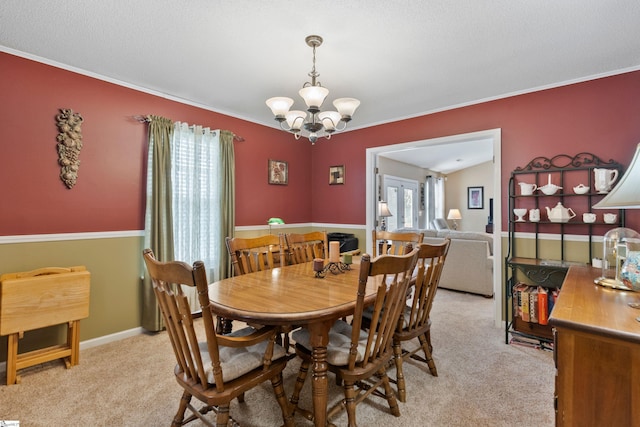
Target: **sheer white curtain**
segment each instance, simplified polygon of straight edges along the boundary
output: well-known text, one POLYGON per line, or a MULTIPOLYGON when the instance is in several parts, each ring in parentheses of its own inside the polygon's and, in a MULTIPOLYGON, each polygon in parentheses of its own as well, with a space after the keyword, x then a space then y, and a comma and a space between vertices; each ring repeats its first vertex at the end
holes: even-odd
POLYGON ((430 175, 426 177, 425 187, 426 195, 425 199, 426 204, 425 208, 426 212, 426 228, 431 229, 433 228, 432 224, 432 220, 438 218, 444 218, 444 179, 441 177, 435 177, 430 175))
MULTIPOLYGON (((222 245, 218 243, 223 241, 220 212, 222 199, 220 156, 221 150, 220 131, 179 122, 175 122, 170 146, 171 166, 172 207, 173 213, 174 259, 191 264, 201 259, 209 269, 207 273, 210 281, 219 280, 221 273, 218 269, 222 245)), ((185 288, 191 307, 200 307, 194 290, 185 288)), ((151 184, 150 177, 147 185, 151 184)), ((152 193, 148 188, 148 194, 152 193)), ((150 159, 152 154, 150 149, 150 159)))
POLYGON ((434 202, 435 210, 435 218, 445 218, 445 181, 443 177, 439 177, 435 179, 435 198, 434 202))
MULTIPOLYGON (((219 131, 199 126, 190 126, 186 123, 176 122, 171 146, 172 168, 171 172, 173 192, 174 250, 175 259, 191 264, 201 259, 209 269, 207 273, 210 281, 218 280, 220 272, 212 267, 217 266, 220 255, 218 242, 225 237, 220 236, 220 214, 221 194, 219 173, 220 157, 219 131)), ((189 298, 193 308, 198 306, 194 291, 189 298)))

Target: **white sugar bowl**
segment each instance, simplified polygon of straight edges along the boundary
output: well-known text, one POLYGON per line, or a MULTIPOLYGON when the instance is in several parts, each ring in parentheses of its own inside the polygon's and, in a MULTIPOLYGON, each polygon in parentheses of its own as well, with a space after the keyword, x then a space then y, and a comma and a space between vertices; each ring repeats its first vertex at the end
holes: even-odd
POLYGON ((586 194, 589 190, 591 188, 582 184, 580 184, 574 187, 573 188, 574 193, 579 194, 586 194))

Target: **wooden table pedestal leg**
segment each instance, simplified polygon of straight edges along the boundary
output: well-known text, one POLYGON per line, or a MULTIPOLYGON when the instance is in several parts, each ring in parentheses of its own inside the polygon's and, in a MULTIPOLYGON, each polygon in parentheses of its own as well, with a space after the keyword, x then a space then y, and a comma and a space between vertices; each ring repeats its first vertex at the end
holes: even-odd
POLYGON ((317 427, 326 427, 327 423, 327 395, 328 391, 327 364, 327 355, 328 333, 333 321, 309 325, 310 341, 312 348, 313 367, 312 386, 312 394, 314 418, 314 425, 317 427))

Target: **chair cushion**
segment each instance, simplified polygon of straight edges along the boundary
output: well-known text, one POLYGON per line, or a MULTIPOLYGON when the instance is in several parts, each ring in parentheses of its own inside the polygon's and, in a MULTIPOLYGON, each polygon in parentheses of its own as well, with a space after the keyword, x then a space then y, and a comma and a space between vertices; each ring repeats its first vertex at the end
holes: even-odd
MULTIPOLYGON (((411 306, 407 305, 406 305, 402 313, 403 319, 403 325, 407 325, 410 319, 411 313, 411 306)), ((373 315, 373 310, 370 306, 363 311, 363 318, 368 320, 368 322, 371 322, 373 315)))
MULTIPOLYGON (((346 321, 338 320, 333 326, 329 333, 329 343, 327 349, 327 362, 335 366, 343 366, 348 364, 351 341, 352 327, 346 321)), ((303 328, 292 333, 292 338, 295 342, 311 352, 312 348, 310 342, 310 335, 307 329, 303 328)), ((367 333, 361 330, 357 352, 356 361, 362 361, 365 345, 366 347, 367 333)))
MULTIPOLYGON (((263 360, 268 341, 263 341, 255 345, 248 347, 233 347, 219 346, 219 354, 223 376, 223 383, 239 377, 259 367, 263 366, 263 360)), ((215 384, 213 369, 206 342, 200 342, 199 345, 209 384, 215 384)), ((285 356, 286 352, 282 346, 275 344, 274 346, 272 360, 276 360, 285 356)), ((246 336, 256 331, 254 328, 247 327, 226 336, 246 336)))

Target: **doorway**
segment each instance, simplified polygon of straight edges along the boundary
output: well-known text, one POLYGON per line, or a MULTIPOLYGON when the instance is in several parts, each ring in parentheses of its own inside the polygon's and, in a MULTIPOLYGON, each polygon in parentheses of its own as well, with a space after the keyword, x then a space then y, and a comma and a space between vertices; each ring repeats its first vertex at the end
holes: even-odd
POLYGON ((426 147, 447 144, 455 144, 463 142, 472 143, 483 138, 492 140, 494 166, 493 187, 494 201, 493 206, 495 214, 493 221, 494 225, 493 242, 494 253, 493 262, 494 314, 494 325, 498 328, 503 327, 502 312, 503 290, 502 281, 502 269, 501 212, 501 129, 492 129, 472 133, 456 135, 372 148, 366 149, 366 202, 367 206, 366 213, 366 232, 367 240, 366 247, 371 247, 372 243, 371 239, 372 231, 376 226, 377 198, 378 192, 382 187, 382 178, 377 174, 378 156, 386 151, 395 151, 399 149, 425 148, 426 147))

